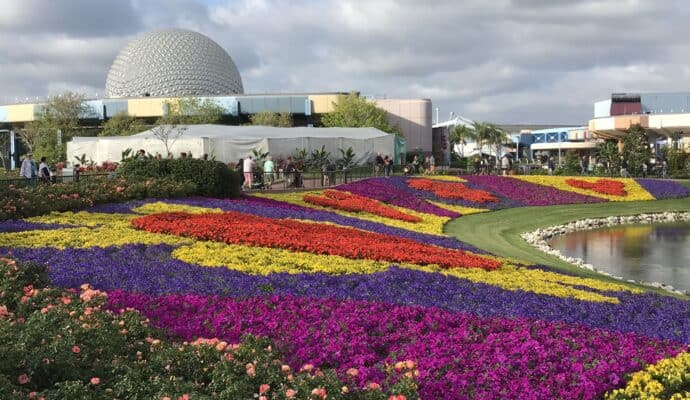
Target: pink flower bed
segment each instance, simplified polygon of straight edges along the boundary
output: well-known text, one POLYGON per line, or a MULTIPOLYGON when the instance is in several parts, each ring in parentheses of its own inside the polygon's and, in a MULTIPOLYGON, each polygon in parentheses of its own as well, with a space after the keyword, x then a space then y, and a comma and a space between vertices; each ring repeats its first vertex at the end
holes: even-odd
POLYGON ((684 346, 639 336, 588 328, 579 325, 522 319, 482 318, 466 314, 416 306, 398 306, 384 303, 328 300, 299 297, 258 297, 239 299, 186 295, 178 295, 159 297, 115 291, 109 296, 109 307, 113 309, 133 307, 143 312, 155 325, 186 340, 202 337, 218 337, 235 343, 246 333, 272 338, 294 368, 309 362, 319 367, 332 367, 343 373, 351 368, 357 369, 359 385, 383 379, 382 366, 410 358, 418 364, 420 394, 424 399, 523 398, 596 399, 608 390, 621 386, 624 374, 638 370, 646 363, 653 363, 664 357, 677 354, 684 346))

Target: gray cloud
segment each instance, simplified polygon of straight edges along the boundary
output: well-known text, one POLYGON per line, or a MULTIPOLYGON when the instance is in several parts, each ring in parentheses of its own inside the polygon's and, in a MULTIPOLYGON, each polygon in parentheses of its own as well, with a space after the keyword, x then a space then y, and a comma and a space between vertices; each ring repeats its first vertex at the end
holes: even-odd
MULTIPOLYGON (((684 1, 618 0, 534 0, 458 1, 374 0, 369 1, 259 0, 228 1, 212 0, 133 0, 131 4, 115 2, 125 10, 109 10, 114 20, 129 21, 121 26, 110 21, 82 22, 96 14, 96 5, 74 10, 57 25, 52 17, 36 30, 36 0, 0 5, 0 66, 0 85, 9 97, 45 95, 47 91, 70 87, 102 90, 108 67, 121 47, 138 32, 173 26, 196 30, 209 36, 228 51, 240 69, 246 91, 252 93, 356 90, 368 95, 431 98, 444 116, 453 111, 469 118, 499 122, 584 123, 592 116, 592 103, 617 91, 651 91, 684 90, 678 83, 688 81, 690 51, 685 44, 683 27, 690 10, 684 1)), ((106 4, 83 0, 83 4, 106 4)))
POLYGON ((140 28, 140 22, 137 14, 129 1, 91 0, 6 0, 0 3, 0 31, 11 31, 18 35, 30 35, 36 32, 45 32, 58 33, 76 36, 95 36, 124 34, 140 28))

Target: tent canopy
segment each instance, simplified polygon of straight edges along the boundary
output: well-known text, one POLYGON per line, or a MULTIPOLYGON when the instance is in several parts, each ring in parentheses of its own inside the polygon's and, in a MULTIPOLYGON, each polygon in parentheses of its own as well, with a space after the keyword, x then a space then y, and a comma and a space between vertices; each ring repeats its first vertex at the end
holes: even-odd
MULTIPOLYGON (((339 149, 347 150, 351 146, 356 156, 355 163, 364 164, 374 157, 377 152, 391 156, 398 160, 406 154, 405 140, 374 128, 313 128, 305 127, 283 128, 259 126, 183 125, 171 127, 172 137, 179 136, 169 148, 176 157, 182 152, 191 153, 195 158, 207 154, 223 162, 233 162, 252 154, 253 150, 270 153, 275 157, 286 157, 304 148, 310 153, 315 150, 319 150, 324 146, 326 151, 330 152, 332 160, 338 160, 341 156, 339 149)), ((132 136, 100 137, 74 137, 67 145, 67 154, 69 161, 86 153, 86 158, 98 163, 105 161, 119 161, 124 150, 131 149, 133 153, 143 148, 147 153, 166 155, 166 149, 164 143, 154 135, 154 128, 132 136)))

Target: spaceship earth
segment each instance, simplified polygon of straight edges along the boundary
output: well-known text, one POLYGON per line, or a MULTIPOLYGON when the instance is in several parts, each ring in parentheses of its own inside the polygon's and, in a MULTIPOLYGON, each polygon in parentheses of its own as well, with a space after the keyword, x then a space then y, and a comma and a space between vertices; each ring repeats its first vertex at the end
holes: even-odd
POLYGON ((109 98, 150 96, 154 97, 173 96, 171 97, 243 94, 243 87, 241 77, 235 63, 225 50, 208 37, 197 32, 180 29, 165 29, 146 33, 134 39, 118 54, 109 71, 106 82, 106 92, 109 98))

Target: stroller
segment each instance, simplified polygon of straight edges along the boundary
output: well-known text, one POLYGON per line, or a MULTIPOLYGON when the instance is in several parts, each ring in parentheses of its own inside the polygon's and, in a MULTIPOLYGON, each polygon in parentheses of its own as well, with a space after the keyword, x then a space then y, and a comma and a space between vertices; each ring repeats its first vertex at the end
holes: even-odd
POLYGON ((297 170, 293 170, 292 172, 288 172, 287 175, 287 187, 298 188, 303 187, 303 182, 301 172, 297 170))
POLYGON ((260 172, 254 171, 253 173, 252 190, 264 190, 266 189, 266 185, 264 181, 264 177, 262 172, 260 172))

